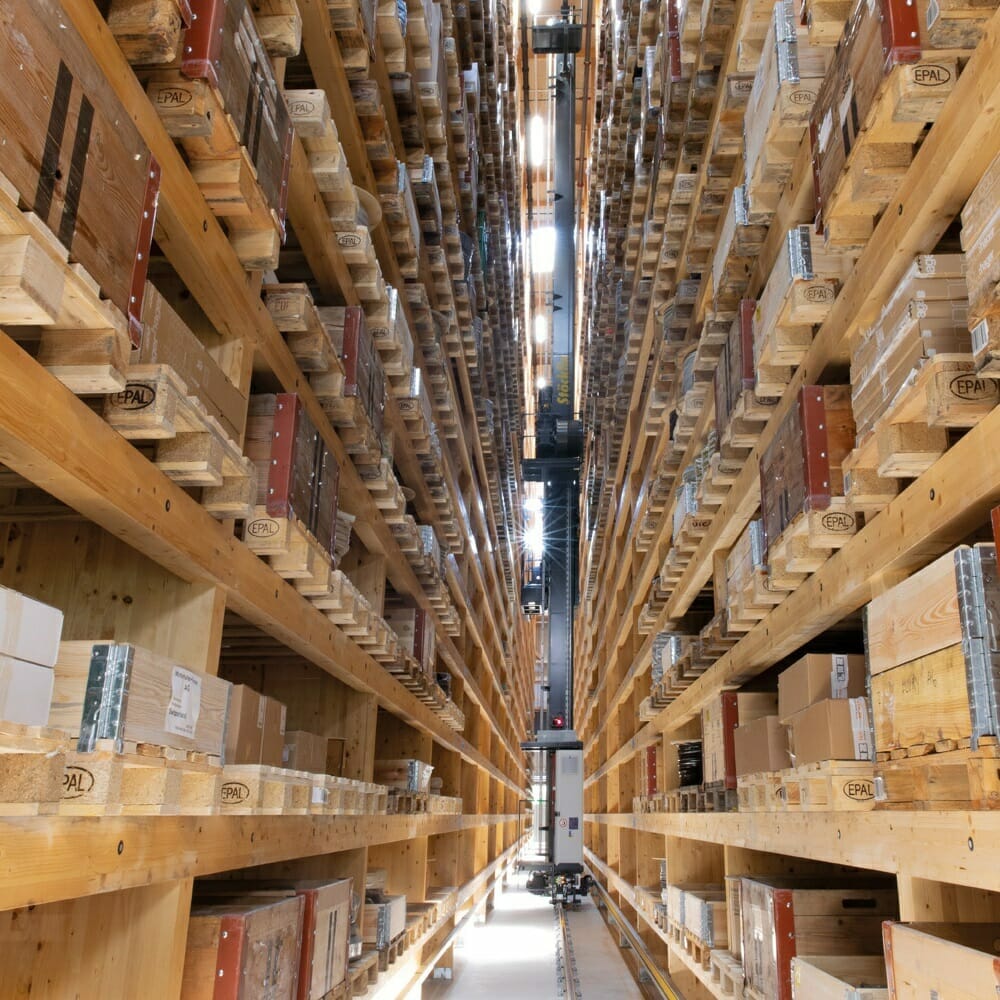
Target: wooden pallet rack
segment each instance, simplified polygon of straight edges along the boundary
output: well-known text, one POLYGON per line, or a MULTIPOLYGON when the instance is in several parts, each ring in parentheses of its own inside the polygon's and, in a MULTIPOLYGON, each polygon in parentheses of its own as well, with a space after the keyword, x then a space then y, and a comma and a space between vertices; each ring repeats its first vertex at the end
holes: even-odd
MULTIPOLYGON (((195 877, 250 868, 286 877, 351 877, 363 887, 366 869, 386 868, 389 887, 415 901, 434 898, 436 916, 374 985, 375 996, 395 996, 449 961, 454 937, 509 869, 520 841, 526 776, 519 746, 530 715, 533 633, 512 599, 519 577, 516 435, 510 433, 522 377, 506 343, 522 278, 498 199, 520 197, 509 133, 498 128, 499 88, 483 86, 466 108, 461 75, 472 67, 478 79, 506 82, 512 33, 481 6, 460 24, 444 4, 449 92, 437 96, 449 128, 435 134, 430 105, 399 82, 416 77, 419 35, 368 34, 364 72, 332 6, 318 0, 261 5, 257 24, 279 86, 321 94, 329 113, 317 120, 329 144, 318 148, 306 127, 291 137, 287 178, 287 242, 264 272, 235 245, 206 202, 208 169, 194 169, 172 140, 144 88, 147 72, 128 65, 151 57, 116 11, 108 25, 93 4, 43 4, 45 16, 66 21, 159 165, 161 176, 151 279, 185 314, 245 403, 250 387, 296 393, 340 471, 340 508, 352 518, 355 560, 381 594, 387 586, 426 611, 437 638, 438 669, 450 674, 450 694, 387 669, 392 648, 385 633, 331 618, 308 602, 300 573, 280 575, 234 535, 232 518, 247 516, 245 502, 215 512, 184 481, 119 435, 85 399, 72 393, 3 333, 1 445, 4 557, 3 583, 67 605, 67 638, 90 638, 110 628, 116 639, 144 644, 197 670, 240 679, 284 701, 293 725, 344 739, 346 777, 370 783, 374 757, 411 755, 433 763, 443 794, 413 802, 414 813, 337 814, 104 816, 46 815, 3 819, 5 914, 36 914, 39 953, 48 954, 43 917, 48 913, 69 926, 100 925, 109 932, 85 990, 132 994, 158 972, 165 996, 178 992, 195 877), (433 482, 411 448, 395 394, 386 394, 386 425, 398 445, 375 477, 351 453, 351 441, 335 427, 260 295, 274 280, 303 283, 320 307, 369 303, 385 282, 396 288, 413 339, 413 363, 432 386, 431 407, 440 435, 433 482), (408 164, 423 150, 432 155, 442 201, 459 223, 445 234, 447 252, 424 240, 415 258, 393 242, 387 224, 372 226, 370 251, 342 239, 327 206, 331 175, 318 172, 320 160, 373 199, 380 193, 373 123, 356 99, 362 92, 377 105, 383 140, 408 164), (405 548, 417 523, 428 525, 451 550, 434 582, 405 548), (118 953, 140 947, 147 932, 169 943, 157 968, 125 968, 118 953), (439 355, 431 308, 449 316, 457 337, 445 356, 439 355), (488 165, 469 183, 469 128, 476 131, 488 165), (468 276, 460 240, 494 242, 485 270, 477 247, 468 276), (477 401, 486 398, 503 417, 477 434, 477 401), (93 590, 85 597, 73 572, 79 558, 92 569, 93 590), (57 442, 59 428, 73 428, 71 449, 57 442), (56 573, 49 553, 60 549, 67 560, 56 573), (155 907, 155 928, 134 918, 155 907)), ((66 384, 83 395, 120 389, 120 375, 106 386, 66 384)), ((242 425, 226 439, 242 444, 242 425)))
MULTIPOLYGON (((812 140, 807 131, 785 154, 787 180, 753 234, 756 248, 738 276, 697 255, 700 246, 717 247, 744 174, 742 145, 730 124, 743 115, 733 90, 753 80, 772 5, 708 5, 687 29, 662 12, 659 39, 638 30, 639 5, 624 10, 618 39, 605 26, 600 44, 598 118, 593 144, 602 184, 613 182, 617 193, 589 206, 596 248, 590 267, 612 268, 633 292, 615 299, 614 285, 587 285, 588 307, 604 337, 585 361, 590 397, 606 401, 588 414, 601 433, 584 461, 592 500, 585 516, 577 632, 584 637, 575 693, 587 761, 587 843, 590 868, 687 996, 743 996, 742 968, 736 986, 728 951, 705 963, 658 919, 655 860, 665 857, 670 882, 721 882, 730 875, 828 872, 841 865, 893 874, 898 885, 901 920, 996 920, 996 880, 977 852, 993 822, 992 812, 906 812, 919 852, 898 838, 900 811, 799 810, 781 795, 782 810, 692 812, 676 786, 674 741, 698 738, 703 706, 773 668, 833 628, 858 629, 857 614, 871 598, 983 528, 997 499, 997 466, 986 456, 997 413, 993 408, 872 507, 859 530, 797 580, 794 591, 729 633, 712 600, 725 560, 761 504, 759 464, 803 385, 842 383, 856 340, 874 322, 916 255, 934 251, 1000 149, 995 116, 980 113, 996 99, 998 19, 983 15, 959 59, 961 71, 933 124, 921 133, 894 177, 872 231, 849 249, 857 262, 845 271, 832 306, 788 370, 788 386, 737 447, 719 446, 712 387, 693 411, 682 368, 685 354, 692 352, 694 390, 703 370, 709 379, 741 297, 759 300, 789 230, 815 219, 812 140), (617 163, 606 151, 643 143, 645 123, 629 113, 635 64, 643 117, 660 108, 659 181, 631 186, 631 157, 617 163), (666 631, 700 639, 703 656, 679 686, 652 677, 657 637, 666 631), (705 61, 670 76, 661 51, 675 38, 705 61), (697 469, 698 531, 674 515, 686 496, 683 471, 697 469), (733 156, 718 188, 709 153, 684 161, 696 134, 707 149, 733 156), (635 324, 641 279, 654 289, 644 331, 635 324), (736 298, 721 305, 716 283, 740 278, 736 298), (659 794, 651 798, 645 785, 654 760, 659 794), (718 195, 710 216, 691 211, 692 202, 702 210, 718 195), (663 174, 668 150, 676 173, 663 174), (712 45, 696 43, 713 26, 712 45), (684 191, 676 178, 691 172, 684 191)), ((839 35, 819 12, 807 35, 815 45, 833 45, 839 35)), ((796 793, 810 776, 786 771, 796 793)))

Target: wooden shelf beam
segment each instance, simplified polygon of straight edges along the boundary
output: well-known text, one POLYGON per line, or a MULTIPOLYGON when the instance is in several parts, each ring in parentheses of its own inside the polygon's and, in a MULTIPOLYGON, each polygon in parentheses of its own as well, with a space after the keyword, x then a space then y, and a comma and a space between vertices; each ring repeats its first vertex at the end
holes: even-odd
POLYGON ((642 814, 588 814, 584 820, 589 823, 792 856, 961 885, 997 891, 1000 856, 1000 812, 918 811, 893 811, 642 814))
POLYGON ((495 826, 517 820, 517 815, 443 815, 421 814, 384 816, 202 816, 68 817, 52 816, 0 820, 0 910, 79 897, 137 886, 382 844, 390 844, 438 834, 495 826))

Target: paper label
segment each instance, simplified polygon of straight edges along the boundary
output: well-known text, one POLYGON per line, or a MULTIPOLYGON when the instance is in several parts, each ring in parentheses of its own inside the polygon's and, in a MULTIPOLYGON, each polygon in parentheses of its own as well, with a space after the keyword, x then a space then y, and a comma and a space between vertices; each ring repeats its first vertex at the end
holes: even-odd
POLYGON ((821 154, 825 152, 831 136, 833 127, 833 117, 832 110, 827 110, 821 123, 817 139, 819 151, 821 154))
POLYGON ((848 661, 845 655, 839 654, 833 656, 833 666, 831 672, 831 696, 836 699, 842 699, 847 697, 848 689, 848 661))
POLYGON ((862 698, 849 699, 851 724, 856 760, 872 760, 874 756, 866 699, 862 698))
POLYGON ((853 96, 853 81, 851 81, 848 86, 839 104, 838 109, 839 121, 844 125, 850 121, 850 113, 851 103, 853 96))
POLYGON ((982 320, 971 330, 972 348, 974 354, 978 354, 987 348, 988 344, 988 324, 986 320, 982 320))
POLYGON ((167 708, 164 726, 165 732, 194 739, 200 710, 202 680, 196 673, 180 667, 175 666, 172 671, 171 686, 171 698, 167 708))

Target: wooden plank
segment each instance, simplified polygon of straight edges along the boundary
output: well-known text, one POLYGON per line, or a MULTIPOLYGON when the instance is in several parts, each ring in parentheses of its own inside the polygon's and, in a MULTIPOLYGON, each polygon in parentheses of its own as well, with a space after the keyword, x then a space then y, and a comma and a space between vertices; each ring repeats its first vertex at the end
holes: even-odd
POLYGON ((972 732, 966 663, 960 643, 925 655, 871 677, 871 709, 876 752, 882 753, 905 748, 932 745, 940 741, 960 741, 969 739, 972 732))
POLYGON ((770 853, 779 842, 784 855, 893 873, 905 872, 912 877, 994 890, 996 866, 1000 859, 1000 812, 973 812, 954 810, 945 812, 881 811, 841 813, 651 814, 610 813, 585 815, 585 821, 600 827, 644 831, 696 842, 702 850, 709 851, 711 845, 725 845, 770 853), (897 836, 900 829, 907 830, 907 836, 897 836))
POLYGON ((162 995, 180 996, 193 879, 186 877, 173 881, 53 903, 45 906, 14 909, 0 914, 0 938, 4 943, 5 960, 0 968, 0 993, 6 996, 134 996, 146 994, 153 981, 162 995))
POLYGON ((299 858, 307 859, 329 853, 500 824, 517 818, 513 816, 422 814, 391 816, 247 816, 35 817, 0 820, 0 833, 6 849, 1 861, 0 909, 5 910, 137 886, 299 858), (186 846, 198 843, 197 851, 186 846))
POLYGON ((949 552, 906 580, 899 583, 884 593, 875 595, 868 606, 866 623, 869 671, 874 675, 962 642, 962 635, 954 554, 949 552))
POLYGON ((888 922, 884 931, 886 958, 892 995, 900 1000, 923 997, 946 996, 951 1000, 978 1000, 996 992, 998 967, 996 924, 937 923, 908 925, 888 922))

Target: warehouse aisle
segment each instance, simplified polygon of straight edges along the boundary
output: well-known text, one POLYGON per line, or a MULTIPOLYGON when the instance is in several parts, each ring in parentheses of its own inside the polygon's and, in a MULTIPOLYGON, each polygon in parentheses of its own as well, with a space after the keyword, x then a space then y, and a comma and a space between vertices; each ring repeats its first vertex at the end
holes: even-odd
MULTIPOLYGON (((555 1000, 564 995, 558 982, 556 953, 557 929, 552 907, 547 899, 533 895, 525 889, 526 875, 519 875, 511 881, 485 924, 471 927, 456 950, 453 981, 426 981, 422 1000, 479 1000, 483 998, 527 1000, 555 1000)), ((585 1000, 631 1000, 642 997, 595 907, 588 899, 579 910, 569 914, 572 941, 581 994, 585 1000)))

